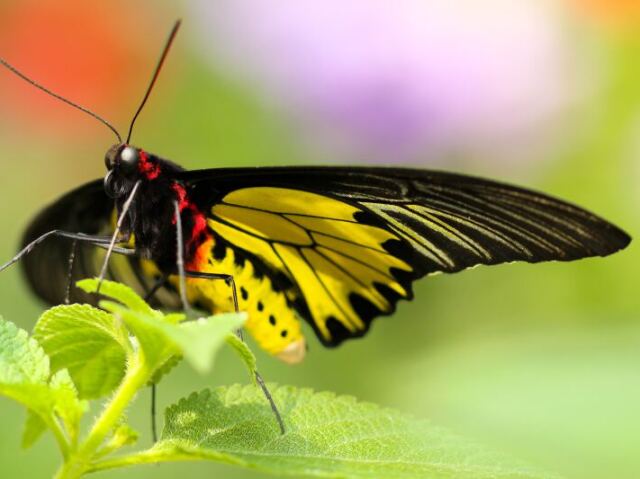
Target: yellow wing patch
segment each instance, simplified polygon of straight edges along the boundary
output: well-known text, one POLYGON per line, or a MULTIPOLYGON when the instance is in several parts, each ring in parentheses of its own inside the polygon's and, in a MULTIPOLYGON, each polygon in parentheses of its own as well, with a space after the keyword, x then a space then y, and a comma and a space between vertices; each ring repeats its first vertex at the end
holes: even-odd
POLYGON ((300 190, 294 190, 286 188, 262 187, 254 187, 233 191, 224 198, 224 203, 237 205, 259 210, 267 209, 273 213, 306 215, 310 214, 310 205, 312 205, 315 217, 319 214, 326 218, 353 221, 353 215, 360 210, 355 207, 328 197, 300 190))
POLYGON ((301 227, 290 221, 286 217, 267 212, 244 207, 225 205, 218 205, 214 208, 216 216, 225 221, 231 225, 241 229, 252 235, 265 239, 274 241, 289 242, 302 245, 312 245, 312 240, 308 233, 301 227))
POLYGON ((408 264, 385 249, 385 242, 399 239, 399 235, 377 226, 360 223, 355 216, 363 210, 346 202, 322 195, 294 189, 271 187, 254 187, 237 190, 230 193, 211 209, 210 228, 234 247, 250 252, 266 263, 271 268, 287 276, 296 286, 308 309, 308 316, 322 340, 329 345, 335 340, 330 321, 337 321, 348 337, 360 334, 367 329, 366 321, 351 295, 357 295, 367 301, 380 313, 389 313, 393 308, 393 301, 379 289, 382 285, 401 297, 409 297, 409 290, 394 276, 394 270, 412 271, 408 264))

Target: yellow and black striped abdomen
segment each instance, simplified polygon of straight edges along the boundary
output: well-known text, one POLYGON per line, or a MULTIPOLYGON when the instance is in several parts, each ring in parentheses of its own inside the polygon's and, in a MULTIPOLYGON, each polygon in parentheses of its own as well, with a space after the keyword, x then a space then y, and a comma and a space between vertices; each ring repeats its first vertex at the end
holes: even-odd
MULTIPOLYGON (((244 326, 262 348, 285 362, 294 363, 303 360, 306 350, 306 344, 301 329, 301 323, 295 312, 288 302, 285 292, 276 290, 271 279, 266 275, 259 273, 251 260, 247 258, 239 259, 232 248, 219 245, 214 256, 215 240, 211 237, 200 245, 189 268, 202 272, 229 275, 233 276, 237 288, 239 309, 248 313, 248 319, 244 326)), ((187 289, 189 300, 200 305, 215 314, 233 311, 234 307, 231 287, 224 281, 218 280, 187 278, 187 289)))

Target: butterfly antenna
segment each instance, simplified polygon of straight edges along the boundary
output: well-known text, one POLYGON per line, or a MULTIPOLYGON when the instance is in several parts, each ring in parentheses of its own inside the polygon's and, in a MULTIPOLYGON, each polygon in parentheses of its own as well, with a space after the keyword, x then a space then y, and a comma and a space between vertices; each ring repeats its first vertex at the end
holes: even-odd
POLYGON ((118 140, 118 143, 122 143, 121 136, 114 126, 112 125, 106 120, 95 113, 82 106, 67 99, 58 94, 55 93, 32 79, 28 77, 12 65, 10 64, 2 58, 0 58, 0 63, 16 75, 28 83, 55 98, 87 114, 107 126, 116 136, 118 140))
POLYGON ((181 24, 181 20, 177 20, 174 25, 169 36, 157 65, 155 69, 150 83, 147 89, 142 101, 133 117, 132 121, 131 121, 127 137, 126 144, 130 141, 134 125, 137 119, 148 99, 158 77, 171 46, 181 24))

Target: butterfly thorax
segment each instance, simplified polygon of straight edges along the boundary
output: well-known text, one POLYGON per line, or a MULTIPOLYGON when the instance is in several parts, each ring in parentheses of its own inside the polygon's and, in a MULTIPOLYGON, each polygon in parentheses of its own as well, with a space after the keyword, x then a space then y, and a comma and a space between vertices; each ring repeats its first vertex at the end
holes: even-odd
POLYGON ((123 210, 137 182, 137 188, 121 227, 122 233, 125 237, 133 235, 138 253, 142 258, 152 260, 164 274, 175 274, 177 251, 176 216, 176 203, 180 211, 183 237, 185 259, 189 259, 195 252, 198 242, 204 241, 206 234, 206 223, 203 212, 191 201, 185 187, 178 178, 178 174, 183 170, 180 166, 139 149, 135 149, 138 155, 135 174, 129 174, 119 171, 117 163, 110 171, 105 180, 105 187, 108 193, 116 193, 115 204, 119 215, 123 210))

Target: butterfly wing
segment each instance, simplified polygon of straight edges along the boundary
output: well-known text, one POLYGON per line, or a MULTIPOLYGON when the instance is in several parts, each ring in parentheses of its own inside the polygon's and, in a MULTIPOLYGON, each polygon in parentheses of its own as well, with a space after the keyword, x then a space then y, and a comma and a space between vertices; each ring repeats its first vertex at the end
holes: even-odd
MULTIPOLYGON (((207 215, 218 244, 233 249, 237 262, 249 258, 256 273, 269 277, 274 289, 285 292, 288 305, 311 324, 322 342, 331 347, 346 339, 364 334, 373 318, 392 313, 399 298, 411 299, 411 281, 433 272, 455 272, 479 264, 496 264, 513 261, 567 261, 590 256, 605 256, 625 247, 631 240, 624 232, 602 219, 578 207, 540 193, 492 181, 442 172, 381 168, 258 168, 254 169, 218 169, 180 173, 179 179, 189 187, 189 194, 207 215)), ((72 191, 47 208, 28 226, 23 245, 53 229, 96 235, 112 233, 114 204, 104 193, 100 179, 72 191)), ((73 241, 51 237, 27 256, 22 263, 28 280, 35 292, 49 303, 58 304, 65 300, 73 241)), ((127 283, 143 295, 154 285, 153 275, 138 258, 114 256, 109 264, 108 278, 127 283)), ((78 242, 71 281, 97 275, 104 259, 104 250, 78 242)), ((170 308, 180 305, 174 290, 162 287, 153 302, 170 308)), ((94 298, 72 288, 71 301, 95 302, 94 298)))
MULTIPOLYGON (((105 250, 84 242, 77 242, 74 249, 74 242, 67 238, 53 236, 46 239, 22 259, 21 264, 27 280, 32 289, 37 295, 48 303, 54 305, 63 303, 69 286, 69 298, 71 302, 97 303, 95 296, 86 294, 72 285, 78 280, 99 275, 105 256, 105 250), (74 257, 70 277, 69 268, 72 251, 74 257)), ((102 180, 95 180, 67 193, 38 214, 25 231, 22 242, 23 247, 47 232, 55 230, 92 235, 111 235, 113 231, 114 215, 114 202, 105 194, 102 180)), ((117 255, 113 255, 110 260, 107 272, 107 278, 127 284, 143 296, 152 287, 155 281, 153 275, 148 273, 139 259, 117 255)), ((155 305, 175 306, 180 303, 173 289, 161 288, 152 301, 155 305)))
POLYGON ((209 215, 208 224, 218 238, 238 254, 252 257, 277 277, 286 278, 291 306, 312 325, 324 345, 334 346, 346 339, 363 335, 374 317, 392 313, 398 300, 412 298, 411 282, 427 274, 438 272, 452 273, 480 264, 497 264, 515 261, 537 262, 554 260, 567 261, 593 256, 606 256, 625 247, 631 240, 622 230, 581 208, 537 192, 493 181, 449 173, 420 170, 383 168, 300 168, 221 169, 186 172, 180 177, 198 203, 209 215))

